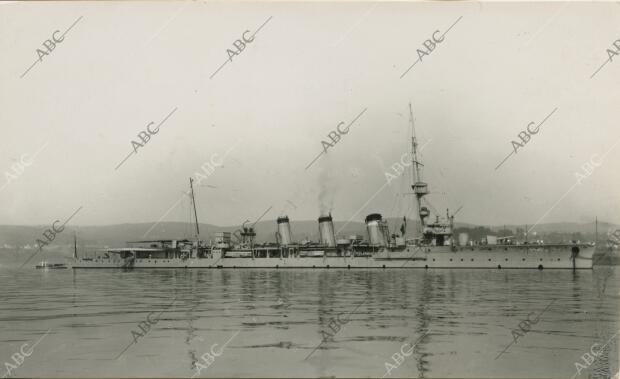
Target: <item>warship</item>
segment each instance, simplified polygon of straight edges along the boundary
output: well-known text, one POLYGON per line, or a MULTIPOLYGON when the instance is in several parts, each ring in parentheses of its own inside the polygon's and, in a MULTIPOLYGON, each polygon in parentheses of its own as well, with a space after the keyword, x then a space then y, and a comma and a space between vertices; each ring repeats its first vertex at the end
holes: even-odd
POLYGON ((467 235, 461 234, 457 237, 454 232, 454 214, 435 215, 435 221, 429 221, 431 213, 423 203, 423 198, 430 193, 428 184, 423 181, 421 169, 423 165, 418 159, 418 147, 411 103, 409 109, 412 132, 411 151, 412 188, 415 199, 420 232, 415 237, 407 238, 406 229, 406 217, 400 231, 390 232, 387 221, 378 212, 365 216, 366 238, 358 235, 336 236, 332 214, 321 215, 318 219, 318 241, 295 241, 288 216, 280 216, 274 225, 275 242, 259 243, 255 242, 256 232, 253 226, 243 226, 233 243, 231 232, 218 232, 210 243, 201 240, 193 188, 193 179, 190 177, 190 191, 195 227, 195 239, 137 241, 128 243, 130 247, 110 249, 93 257, 78 257, 75 248, 72 268, 121 268, 126 269, 149 268, 347 268, 469 268, 518 269, 592 269, 595 243, 582 243, 574 240, 569 243, 551 244, 535 241, 518 242, 513 238, 488 237, 482 244, 469 241, 467 235))

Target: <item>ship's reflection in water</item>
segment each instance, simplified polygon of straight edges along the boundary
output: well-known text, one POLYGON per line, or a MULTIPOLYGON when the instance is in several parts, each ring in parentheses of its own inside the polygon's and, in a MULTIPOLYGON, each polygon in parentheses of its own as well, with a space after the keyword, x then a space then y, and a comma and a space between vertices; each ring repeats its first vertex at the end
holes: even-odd
MULTIPOLYGON (((250 377, 569 377, 577 373, 575 365, 594 343, 603 344, 618 331, 620 269, 597 267, 591 271, 540 270, 295 270, 86 270, 76 271, 0 270, 0 362, 3 366, 24 343, 30 343, 51 328, 51 332, 16 371, 15 376, 50 377, 191 377, 204 362, 204 353, 221 352, 198 376, 205 377, 245 376, 250 377), (554 300, 553 304, 530 330, 496 359, 498 353, 513 341, 512 331, 531 313, 537 314, 554 300), (116 360, 150 312, 161 312, 160 321, 116 360), (329 333, 333 338, 320 342, 329 333), (173 306, 166 308, 176 298, 173 306)), ((575 377, 612 377, 618 370, 618 335, 603 348, 597 359, 575 377)))

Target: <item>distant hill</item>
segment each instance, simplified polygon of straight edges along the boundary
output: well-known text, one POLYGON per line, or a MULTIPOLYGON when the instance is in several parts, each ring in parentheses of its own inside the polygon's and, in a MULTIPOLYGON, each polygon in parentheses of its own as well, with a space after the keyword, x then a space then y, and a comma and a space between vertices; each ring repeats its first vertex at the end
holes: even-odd
MULTIPOLYGON (((163 222, 153 227, 154 223, 141 223, 98 226, 82 226, 68 227, 61 233, 57 235, 52 245, 69 245, 73 243, 73 232, 77 232, 79 245, 120 247, 125 246, 127 241, 159 239, 174 239, 193 238, 194 230, 191 224, 179 222, 163 222)), ((537 234, 530 233, 530 239, 538 238, 554 242, 553 240, 579 239, 583 241, 594 241, 595 224, 591 223, 553 223, 537 225, 534 230, 537 234)), ((0 225, 0 247, 7 245, 14 247, 34 246, 37 239, 42 238, 42 234, 48 226, 22 226, 0 225)), ((503 231, 504 226, 481 226, 465 223, 456 223, 455 230, 469 232, 472 239, 490 233, 500 235, 521 232, 525 229, 525 225, 506 225, 507 231, 503 231)), ((315 219, 305 221, 291 221, 291 227, 294 239, 299 240, 306 238, 316 241, 318 234, 318 225, 315 219)), ((275 240, 276 220, 265 220, 257 223, 254 227, 257 234, 256 241, 261 242, 275 240)), ((353 222, 335 221, 334 226, 339 236, 348 236, 352 234, 366 235, 366 229, 363 222, 353 222)), ((242 226, 219 226, 208 224, 200 224, 201 239, 208 240, 213 238, 214 233, 224 231, 233 232, 242 226)), ((603 222, 599 222, 599 240, 605 240, 607 231, 619 229, 618 225, 603 222)), ((398 233, 403 220, 399 218, 388 218, 390 231, 398 233)), ((413 236, 418 229, 419 223, 407 219, 407 236, 413 236)))

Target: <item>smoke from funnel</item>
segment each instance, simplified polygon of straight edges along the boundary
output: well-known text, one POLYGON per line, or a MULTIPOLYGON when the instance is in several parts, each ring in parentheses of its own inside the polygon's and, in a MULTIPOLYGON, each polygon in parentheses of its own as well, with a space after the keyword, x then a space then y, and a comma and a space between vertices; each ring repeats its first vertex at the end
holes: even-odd
POLYGON ((319 187, 318 196, 319 210, 321 215, 327 215, 333 210, 334 198, 338 188, 337 183, 337 178, 335 174, 331 172, 333 169, 329 162, 328 153, 324 159, 328 160, 322 167, 319 176, 319 187))

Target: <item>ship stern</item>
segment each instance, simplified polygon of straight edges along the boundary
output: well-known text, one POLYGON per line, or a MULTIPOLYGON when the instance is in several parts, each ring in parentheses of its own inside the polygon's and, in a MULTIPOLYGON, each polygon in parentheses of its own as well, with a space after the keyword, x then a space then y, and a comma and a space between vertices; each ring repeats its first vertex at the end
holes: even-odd
POLYGON ((574 256, 575 268, 584 269, 592 269, 593 265, 593 257, 595 250, 595 245, 578 245, 571 247, 571 251, 574 256))

